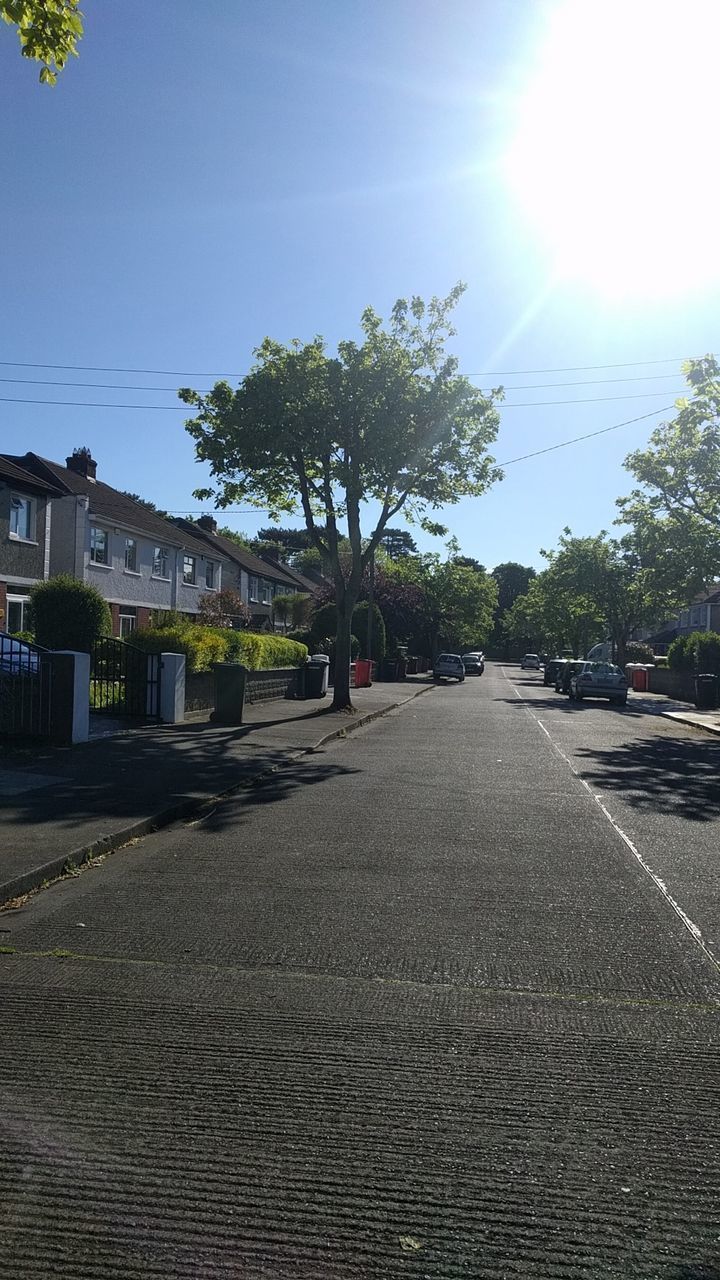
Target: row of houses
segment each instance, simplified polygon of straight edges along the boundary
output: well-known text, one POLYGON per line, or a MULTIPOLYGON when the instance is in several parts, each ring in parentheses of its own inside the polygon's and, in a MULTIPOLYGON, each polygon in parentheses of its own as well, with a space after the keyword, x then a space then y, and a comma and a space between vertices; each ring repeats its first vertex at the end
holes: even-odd
POLYGON ((218 532, 214 517, 171 520, 97 478, 97 464, 87 448, 76 449, 63 466, 31 452, 21 455, 0 454, 0 630, 14 632, 26 630, 29 593, 35 583, 65 572, 96 587, 110 605, 114 635, 123 637, 148 624, 154 611, 175 610, 192 618, 197 615, 201 596, 231 587, 251 610, 253 627, 267 628, 273 625, 273 599, 279 594, 315 593, 319 585, 270 556, 256 556, 218 532))

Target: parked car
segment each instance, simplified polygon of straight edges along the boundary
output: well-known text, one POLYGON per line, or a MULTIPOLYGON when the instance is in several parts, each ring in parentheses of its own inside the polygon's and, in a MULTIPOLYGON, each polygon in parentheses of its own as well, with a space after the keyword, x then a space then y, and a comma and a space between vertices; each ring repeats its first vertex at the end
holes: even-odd
POLYGON ((555 685, 556 692, 566 694, 570 694, 571 680, 573 675, 577 674, 580 669, 585 663, 581 660, 569 660, 565 659, 556 676, 555 685))
POLYGON ((539 655, 532 653, 526 653, 522 659, 521 663, 521 667, 523 670, 528 669, 540 670, 541 666, 539 655))
POLYGON ((620 668, 608 662, 593 662, 585 661, 580 665, 579 670, 570 678, 570 698, 581 700, 586 697, 598 697, 607 698, 613 703, 624 706, 627 701, 627 680, 620 668))
POLYGON ((543 684, 547 686, 555 684, 558 673, 562 670, 568 660, 565 658, 553 658, 546 663, 544 673, 543 684))
POLYGON ((433 671, 434 679, 437 683, 440 679, 447 678, 457 679, 460 684, 465 681, 465 669, 461 655, 444 653, 440 655, 434 664, 433 671))
POLYGON ((480 676, 484 673, 485 663, 483 652, 471 652, 461 656, 466 675, 473 675, 480 676))

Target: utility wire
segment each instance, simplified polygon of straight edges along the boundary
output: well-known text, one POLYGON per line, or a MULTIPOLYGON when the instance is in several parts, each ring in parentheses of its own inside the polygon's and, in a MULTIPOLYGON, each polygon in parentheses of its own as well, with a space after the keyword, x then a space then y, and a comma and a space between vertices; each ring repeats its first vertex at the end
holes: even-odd
MULTIPOLYGON (((7 361, 0 361, 0 367, 47 369, 68 371, 109 372, 132 374, 144 374, 185 378, 242 378, 245 374, 236 372, 232 373, 186 372, 171 370, 128 368, 108 366, 81 366, 66 364, 45 364, 37 362, 7 361)), ((679 364, 688 357, 683 357, 646 360, 584 366, 573 366, 497 371, 488 370, 483 374, 469 375, 478 378, 485 376, 513 376, 601 370, 666 364, 670 363, 679 364)))
POLYGON ((572 438, 554 445, 542 448, 498 464, 501 467, 506 467, 525 460, 567 447, 576 443, 611 432, 615 431, 621 428, 671 410, 675 406, 667 406, 662 409, 658 409, 612 426, 572 438))
MULTIPOLYGON (((88 402, 74 402, 61 400, 22 398, 0 396, 0 402, 53 406, 86 407, 134 410, 192 412, 194 406, 178 405, 146 405, 122 403, 88 402)), ((499 402, 498 406, 501 410, 525 407, 559 406, 623 400, 667 395, 667 389, 658 391, 646 392, 615 396, 596 396, 556 400, 541 400, 530 402, 499 402)), ((684 388, 677 394, 682 394, 684 388)))
MULTIPOLYGON (((177 387, 168 387, 146 386, 134 384, 108 384, 92 382, 59 381, 55 380, 0 377, 0 383, 4 384, 97 389, 112 389, 148 392, 164 392, 174 394, 177 387)), ((654 374, 617 378, 607 378, 536 384, 522 384, 509 387, 508 391, 528 390, 612 384, 641 381, 664 380, 678 377, 677 372, 662 374, 654 374)), ((213 388, 199 388, 199 394, 209 394, 213 388)), ((482 388, 488 394, 492 388, 482 388)))

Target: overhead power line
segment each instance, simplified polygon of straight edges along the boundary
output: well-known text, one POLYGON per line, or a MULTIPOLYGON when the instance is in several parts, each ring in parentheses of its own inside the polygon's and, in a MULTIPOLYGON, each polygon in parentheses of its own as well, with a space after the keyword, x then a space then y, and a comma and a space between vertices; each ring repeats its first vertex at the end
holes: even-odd
MULTIPOLYGON (((60 407, 88 407, 110 409, 120 409, 144 411, 176 411, 190 414, 195 406, 179 405, 157 405, 83 401, 79 402, 51 399, 38 399, 0 396, 0 402, 41 405, 60 407)), ((655 396, 666 396, 669 392, 665 389, 660 391, 652 391, 613 396, 596 396, 555 400, 541 400, 525 402, 502 401, 499 406, 502 410, 518 408, 571 405, 623 400, 642 398, 646 399, 655 396)), ((683 388, 677 394, 682 394, 683 388)))
MULTIPOLYGON (((0 367, 43 369, 67 371, 100 372, 152 375, 185 378, 241 378, 246 375, 241 372, 220 373, 212 372, 193 372, 162 369, 153 369, 107 366, 80 366, 72 364, 50 364, 46 363, 2 360, 0 367)), ((671 363, 678 365, 689 357, 687 356, 649 360, 637 360, 615 363, 580 366, 569 366, 497 371, 488 370, 481 374, 469 375, 478 378, 489 376, 495 377, 593 371, 633 367, 654 366, 671 363)))
MULTIPOLYGON (((175 393, 178 388, 166 386, 147 386, 139 384, 105 384, 96 382, 0 377, 0 384, 35 386, 62 387, 77 389, 115 389, 123 391, 158 392, 175 393)), ((672 373, 637 375, 631 377, 588 379, 557 382, 547 382, 540 384, 519 384, 507 389, 512 392, 526 390, 542 390, 554 388, 577 387, 644 381, 665 380, 678 377, 677 372, 672 373)), ((198 389, 199 394, 209 394, 213 388, 207 387, 198 389)), ((483 388, 486 393, 492 388, 483 388)))
POLYGON ((675 406, 670 405, 650 412, 596 431, 577 436, 557 444, 539 449, 498 464, 501 467, 506 467, 522 461, 564 448, 579 442, 615 431, 626 426, 669 411, 675 406))

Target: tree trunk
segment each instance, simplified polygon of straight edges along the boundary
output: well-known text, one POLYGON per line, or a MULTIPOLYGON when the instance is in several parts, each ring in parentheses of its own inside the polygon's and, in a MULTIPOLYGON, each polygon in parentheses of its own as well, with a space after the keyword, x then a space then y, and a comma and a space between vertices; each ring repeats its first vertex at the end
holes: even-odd
POLYGON ((350 690, 351 642, 351 630, 353 609, 354 605, 346 596, 342 604, 337 605, 337 622, 334 683, 334 693, 332 707, 333 711, 352 709, 350 690))

